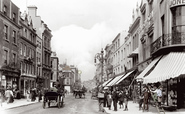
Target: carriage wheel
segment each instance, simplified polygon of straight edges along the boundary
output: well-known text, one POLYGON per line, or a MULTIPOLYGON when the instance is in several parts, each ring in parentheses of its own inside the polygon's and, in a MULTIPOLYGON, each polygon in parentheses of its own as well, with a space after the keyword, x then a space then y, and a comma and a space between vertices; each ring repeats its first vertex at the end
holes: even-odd
POLYGON ((61 102, 60 101, 60 96, 59 95, 57 100, 58 108, 60 108, 61 103, 60 105, 61 102))

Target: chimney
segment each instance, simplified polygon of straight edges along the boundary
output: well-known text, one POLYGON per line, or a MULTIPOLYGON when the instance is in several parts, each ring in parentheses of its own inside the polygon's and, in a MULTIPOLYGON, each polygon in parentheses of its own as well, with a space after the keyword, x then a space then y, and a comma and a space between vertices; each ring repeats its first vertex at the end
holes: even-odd
POLYGON ((28 9, 28 14, 32 16, 37 16, 37 7, 35 6, 29 6, 27 7, 28 9))

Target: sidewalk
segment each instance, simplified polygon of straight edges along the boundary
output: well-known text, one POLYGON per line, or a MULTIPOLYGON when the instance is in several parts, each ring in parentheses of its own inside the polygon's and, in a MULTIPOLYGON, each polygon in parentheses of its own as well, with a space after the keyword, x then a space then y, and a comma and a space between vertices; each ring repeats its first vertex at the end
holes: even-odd
MULTIPOLYGON (((112 104, 111 109, 110 111, 107 107, 104 107, 106 113, 111 114, 120 114, 124 113, 133 114, 144 114, 142 113, 147 114, 159 114, 157 111, 156 107, 150 106, 149 107, 149 111, 142 112, 144 111, 140 110, 139 111, 139 107, 138 103, 134 103, 131 101, 129 101, 128 104, 128 111, 122 111, 125 109, 121 108, 121 110, 118 103, 118 111, 114 111, 113 112, 114 108, 112 104)), ((165 109, 165 114, 185 114, 185 109, 179 109, 181 110, 172 111, 174 112, 166 111, 165 109)), ((160 114, 163 114, 163 112, 160 112, 160 114)))
MULTIPOLYGON (((21 99, 14 99, 14 102, 12 103, 6 104, 8 103, 4 102, 3 102, 1 107, 0 105, 0 111, 2 111, 8 109, 14 108, 18 107, 32 104, 37 103, 38 103, 38 98, 36 98, 36 100, 32 102, 33 101, 27 101, 27 99, 23 98, 21 99)), ((42 102, 42 101, 41 100, 41 102, 42 102)))
MULTIPOLYGON (((4 102, 3 101, 2 106, 0 106, 0 112, 4 110, 5 110, 18 107, 24 106, 36 103, 40 103, 38 102, 38 98, 37 96, 35 101, 27 101, 27 99, 26 98, 18 99, 14 99, 14 102, 12 103, 6 104, 8 103, 4 102)), ((68 94, 67 96, 66 94, 66 97, 70 95, 72 94, 68 94)), ((42 100, 39 102, 44 102, 42 100)))

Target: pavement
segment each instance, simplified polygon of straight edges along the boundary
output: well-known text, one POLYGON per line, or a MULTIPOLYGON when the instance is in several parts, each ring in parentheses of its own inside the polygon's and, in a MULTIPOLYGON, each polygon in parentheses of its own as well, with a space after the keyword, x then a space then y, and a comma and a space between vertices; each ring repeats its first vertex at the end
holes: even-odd
MULTIPOLYGON (((1 111, 14 108, 23 106, 30 105, 36 103, 38 103, 38 99, 37 97, 35 101, 27 101, 27 99, 23 98, 21 99, 14 99, 14 102, 12 103, 6 104, 8 103, 4 102, 3 102, 1 107, 0 105, 0 111, 1 111)), ((41 102, 42 102, 42 101, 41 100, 41 102)))
MULTIPOLYGON (((128 111, 123 111, 124 109, 122 107, 120 108, 118 103, 117 107, 118 105, 118 110, 116 111, 114 111, 114 108, 112 104, 111 109, 110 111, 107 107, 104 107, 104 111, 108 114, 125 114, 123 113, 127 114, 125 113, 130 114, 159 114, 156 108, 156 107, 150 105, 149 107, 149 111, 144 111, 144 112, 141 110, 139 110, 139 106, 138 103, 133 103, 133 101, 129 101, 128 104, 128 111)), ((185 109, 179 109, 175 111, 166 111, 165 109, 165 114, 181 114, 185 114, 185 109)), ((160 112, 160 114, 164 114, 163 112, 160 112)))

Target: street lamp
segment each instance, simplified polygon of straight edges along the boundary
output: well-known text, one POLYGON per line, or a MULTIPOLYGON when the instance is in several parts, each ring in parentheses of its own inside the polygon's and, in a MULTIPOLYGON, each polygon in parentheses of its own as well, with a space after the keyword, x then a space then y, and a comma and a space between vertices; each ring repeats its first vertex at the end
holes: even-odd
POLYGON ((100 83, 102 83, 103 79, 103 64, 104 60, 103 56, 104 52, 102 47, 101 53, 97 53, 94 58, 94 63, 96 63, 96 59, 98 59, 101 64, 101 68, 102 66, 101 71, 101 79, 100 83))

